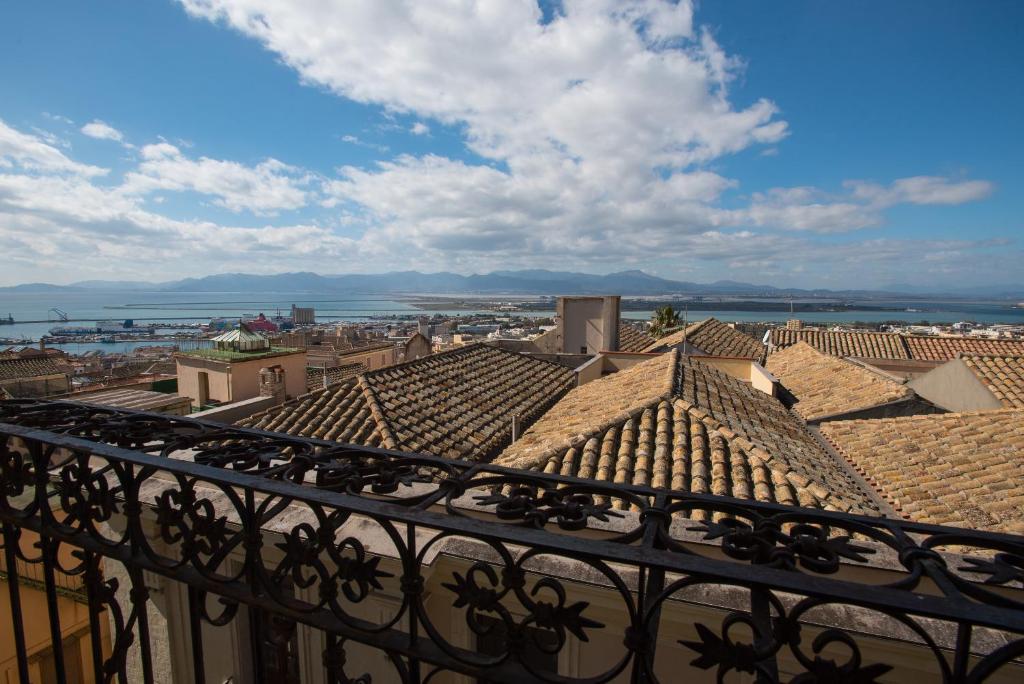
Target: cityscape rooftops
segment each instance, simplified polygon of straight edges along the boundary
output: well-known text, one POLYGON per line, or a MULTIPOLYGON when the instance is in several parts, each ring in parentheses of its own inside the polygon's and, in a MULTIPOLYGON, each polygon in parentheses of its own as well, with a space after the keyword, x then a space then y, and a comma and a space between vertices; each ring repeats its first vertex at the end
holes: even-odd
POLYGON ((802 341, 772 354, 767 363, 767 368, 798 401, 792 408, 806 420, 814 420, 915 397, 915 393, 909 387, 862 366, 821 352, 802 341))
POLYGON ((877 512, 877 503, 851 472, 822 445, 799 420, 776 399, 723 372, 675 350, 572 390, 494 461, 499 465, 590 478, 830 509, 877 512))
POLYGON ((674 332, 657 340, 643 351, 662 351, 685 342, 707 355, 746 358, 761 362, 765 353, 765 346, 758 340, 715 318, 711 317, 674 332))
POLYGON ((487 460, 511 440, 513 417, 525 428, 575 384, 573 371, 556 364, 484 344, 474 344, 358 375, 330 388, 314 392, 242 421, 242 425, 303 436, 474 460, 487 460))
POLYGON ((624 321, 620 321, 618 333, 619 342, 617 351, 630 352, 637 352, 644 351, 649 345, 655 341, 654 337, 641 330, 634 324, 624 321))

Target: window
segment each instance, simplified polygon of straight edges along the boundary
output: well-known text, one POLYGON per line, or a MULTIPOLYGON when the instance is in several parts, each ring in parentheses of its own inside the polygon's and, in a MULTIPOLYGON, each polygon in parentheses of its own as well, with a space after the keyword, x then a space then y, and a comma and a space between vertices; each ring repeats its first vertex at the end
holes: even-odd
MULTIPOLYGON (((522 661, 535 671, 545 671, 557 674, 558 668, 558 652, 550 653, 540 648, 538 644, 543 645, 545 649, 552 650, 558 647, 557 637, 549 630, 527 627, 527 646, 522 661)), ((485 634, 477 635, 477 652, 483 655, 494 656, 502 656, 507 650, 507 629, 504 622, 498 619, 478 615, 478 622, 490 630, 485 634)), ((489 684, 488 680, 480 679, 477 684, 489 684)))
POLYGON ((264 681, 279 684, 300 684, 300 679, 297 630, 295 622, 284 617, 267 613, 254 611, 257 638, 258 656, 261 662, 264 681))

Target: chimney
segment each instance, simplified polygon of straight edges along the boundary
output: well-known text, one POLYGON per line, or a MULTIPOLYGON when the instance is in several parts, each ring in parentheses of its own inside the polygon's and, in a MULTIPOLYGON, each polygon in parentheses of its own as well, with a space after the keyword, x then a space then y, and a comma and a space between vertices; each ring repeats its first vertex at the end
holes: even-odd
POLYGON ((521 435, 521 426, 520 417, 517 415, 512 415, 512 441, 513 443, 517 441, 521 435))
POLYGON ((276 404, 282 404, 287 400, 285 380, 285 370, 279 365, 274 366, 261 369, 259 375, 259 396, 264 397, 273 397, 276 404))
POLYGON ((46 348, 46 344, 44 339, 40 337, 39 344, 39 349, 41 352, 45 352, 46 348))

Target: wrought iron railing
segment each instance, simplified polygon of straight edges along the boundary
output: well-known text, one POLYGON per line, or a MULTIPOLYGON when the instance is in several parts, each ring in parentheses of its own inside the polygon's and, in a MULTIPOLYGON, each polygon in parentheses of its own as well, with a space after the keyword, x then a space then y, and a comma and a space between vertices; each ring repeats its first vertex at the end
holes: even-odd
MULTIPOLYGON (((698 676, 744 675, 758 681, 868 681, 917 677, 958 682, 1020 678, 1024 639, 1024 538, 711 496, 604 483, 213 425, 188 419, 91 407, 71 402, 0 401, 0 514, 7 567, 40 566, 56 658, 55 681, 64 681, 55 573, 81 576, 89 601, 92 642, 90 676, 96 681, 214 681, 230 659, 237 681, 370 681, 427 681, 670 682, 698 676), (233 652, 209 651, 222 630, 234 630, 233 652), (99 637, 102 620, 111 623, 112 644, 104 650, 99 637), (40 535, 38 544, 21 543, 26 530, 40 535), (178 613, 169 595, 183 596, 178 613), (159 610, 153 592, 164 592, 159 610)), ((17 580, 8 582, 20 678, 28 682, 24 603, 17 580)))

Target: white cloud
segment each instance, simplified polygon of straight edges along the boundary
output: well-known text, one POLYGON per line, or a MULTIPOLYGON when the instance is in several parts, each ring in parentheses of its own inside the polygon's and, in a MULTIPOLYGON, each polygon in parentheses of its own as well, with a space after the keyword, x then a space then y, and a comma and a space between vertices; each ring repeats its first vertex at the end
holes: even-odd
POLYGON ((95 120, 82 126, 80 130, 82 134, 92 138, 104 140, 109 140, 117 142, 124 142, 123 134, 118 130, 104 122, 99 120, 95 120))
POLYGON ((191 14, 224 23, 255 38, 297 70, 306 81, 321 84, 347 98, 466 127, 467 143, 478 155, 506 162, 515 175, 531 173, 540 165, 552 171, 578 165, 586 182, 610 192, 624 174, 648 177, 666 170, 677 171, 754 144, 775 142, 786 135, 786 124, 776 119, 776 107, 765 99, 738 110, 727 101, 722 85, 732 78, 739 63, 725 56, 709 34, 694 35, 691 3, 654 0, 567 1, 560 16, 542 26, 540 10, 532 0, 491 4, 469 2, 423 3, 341 2, 283 6, 270 0, 183 0, 191 14))
POLYGON ((235 162, 203 157, 192 159, 184 155, 177 147, 166 142, 142 146, 140 153, 142 160, 136 169, 126 175, 123 191, 127 194, 140 195, 158 190, 179 191, 191 191, 214 197, 214 203, 231 211, 268 215, 284 210, 298 209, 306 205, 310 196, 307 188, 312 181, 312 175, 274 159, 267 159, 251 167, 235 162))
POLYGON ((25 171, 34 172, 68 173, 84 176, 97 176, 106 174, 108 170, 98 167, 74 162, 59 150, 39 137, 17 131, 0 120, 0 167, 10 168, 16 165, 25 171))
POLYGON ((350 144, 375 150, 384 154, 390 150, 388 146, 365 141, 354 135, 347 134, 340 137, 340 141, 350 144))
POLYGON ((425 124, 421 122, 416 122, 410 127, 409 132, 415 135, 428 135, 430 132, 430 128, 425 124))
POLYGON ((981 180, 955 181, 943 177, 929 176, 917 176, 897 180, 888 186, 860 181, 850 181, 845 184, 855 197, 881 207, 904 203, 923 205, 954 205, 983 199, 991 195, 995 188, 993 183, 981 180))

